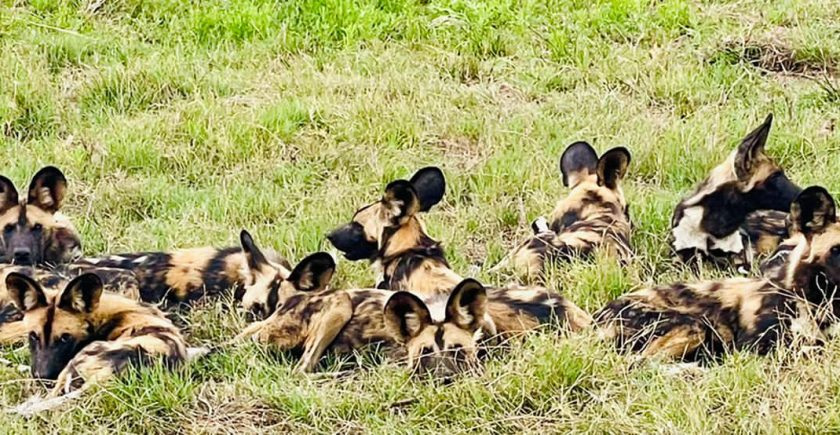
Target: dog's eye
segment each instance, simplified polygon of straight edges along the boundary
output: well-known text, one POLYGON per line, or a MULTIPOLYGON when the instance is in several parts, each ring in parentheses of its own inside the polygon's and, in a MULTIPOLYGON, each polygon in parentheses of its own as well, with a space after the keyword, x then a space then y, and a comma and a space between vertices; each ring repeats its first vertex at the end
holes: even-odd
POLYGON ((15 227, 15 225, 13 224, 9 224, 4 227, 4 232, 6 233, 10 233, 14 231, 15 227))
POLYGON ((30 332, 29 335, 29 339, 31 343, 37 343, 39 340, 39 338, 36 332, 30 332))
POLYGON ((831 255, 836 257, 840 256, 840 245, 839 245, 832 247, 830 253, 831 251, 831 255))
POLYGON ((434 349, 431 347, 423 347, 421 351, 421 355, 430 355, 434 353, 434 349))
POLYGON ((66 333, 61 335, 59 341, 63 344, 69 343, 72 339, 72 337, 70 334, 66 333))
POLYGON ((40 231, 44 228, 43 227, 41 224, 37 223, 33 225, 32 230, 35 231, 40 231))

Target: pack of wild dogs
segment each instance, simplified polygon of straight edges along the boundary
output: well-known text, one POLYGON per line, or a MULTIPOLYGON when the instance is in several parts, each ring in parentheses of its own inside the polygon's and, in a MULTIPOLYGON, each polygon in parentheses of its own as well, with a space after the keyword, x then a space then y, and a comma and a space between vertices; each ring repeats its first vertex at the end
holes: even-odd
MULTIPOLYGON (((34 176, 26 192, 19 192, 10 179, 0 176, 0 253, 3 263, 0 290, 0 342, 9 345, 29 343, 31 375, 53 386, 49 394, 56 397, 102 383, 133 366, 160 364, 173 368, 203 354, 202 349, 192 347, 168 314, 198 301, 225 296, 251 321, 228 345, 248 340, 300 355, 296 370, 315 371, 326 353, 353 355, 375 346, 414 373, 440 378, 479 370, 491 344, 514 340, 538 328, 568 335, 591 328, 621 351, 674 362, 710 362, 734 350, 766 354, 781 346, 821 344, 831 332, 840 298, 835 295, 840 279, 840 229, 832 196, 822 187, 799 188, 764 149, 773 118, 769 115, 763 124, 749 134, 674 210, 670 238, 675 259, 694 266, 706 261, 740 276, 728 279, 668 284, 632 290, 590 315, 554 288, 513 284, 491 288, 450 268, 442 245, 427 232, 421 218, 444 198, 446 182, 442 170, 431 166, 418 170, 411 178, 389 182, 380 198, 361 207, 325 238, 348 260, 370 262, 374 285, 369 288, 334 288, 329 285, 337 266, 331 254, 316 252, 293 266, 273 250, 261 249, 247 230, 240 231, 241 246, 219 249, 210 247, 83 257, 81 240, 71 221, 60 212, 68 182, 58 168, 45 167, 34 176), (760 277, 743 277, 740 271, 760 261, 760 277)), ((515 271, 529 282, 540 282, 545 266, 602 253, 624 264, 633 261, 630 212, 621 185, 631 161, 630 151, 620 146, 600 155, 585 141, 568 145, 558 165, 568 193, 548 216, 532 223, 533 236, 516 247, 495 268, 515 271)))

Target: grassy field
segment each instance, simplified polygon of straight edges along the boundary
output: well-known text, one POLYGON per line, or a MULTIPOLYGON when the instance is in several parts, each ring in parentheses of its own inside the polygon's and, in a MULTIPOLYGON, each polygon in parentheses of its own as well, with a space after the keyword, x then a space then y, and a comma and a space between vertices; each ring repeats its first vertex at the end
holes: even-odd
MULTIPOLYGON (((323 0, 274 1, 96 0, 1 0, 0 5, 0 172, 22 186, 40 165, 57 164, 71 179, 67 211, 82 231, 86 254, 237 244, 239 229, 248 228, 260 244, 274 247, 293 261, 329 246, 323 235, 348 219, 359 205, 378 199, 385 183, 429 164, 440 165, 448 177, 448 196, 425 219, 432 236, 444 242, 455 270, 494 285, 512 277, 485 272, 528 233, 529 220, 548 212, 565 193, 557 168, 558 157, 567 144, 584 138, 600 150, 625 144, 634 157, 624 188, 631 205, 638 259, 624 269, 607 259, 576 263, 552 271, 550 283, 591 312, 622 292, 650 283, 695 278, 670 262, 666 236, 672 209, 682 196, 770 111, 777 117, 767 149, 801 186, 819 184, 840 195, 840 3, 820 0, 741 1, 323 0)), ((737 353, 706 372, 675 375, 617 354, 590 334, 561 339, 549 331, 493 355, 483 375, 446 385, 411 379, 401 366, 370 363, 345 376, 291 374, 291 363, 253 346, 226 350, 172 374, 157 369, 136 373, 84 398, 67 410, 26 419, 0 412, 0 432, 248 432, 253 431, 423 433, 492 432, 657 432, 672 433, 840 431, 840 341, 808 359, 787 351, 765 359, 737 353)), ((220 303, 195 310, 188 318, 190 343, 218 343, 234 335, 245 323, 220 303)), ((10 407, 43 390, 12 367, 0 367, 0 408, 10 407)), ((372 286, 369 266, 341 261, 335 287, 372 286)), ((19 364, 29 361, 26 349, 4 348, 0 356, 19 364)))

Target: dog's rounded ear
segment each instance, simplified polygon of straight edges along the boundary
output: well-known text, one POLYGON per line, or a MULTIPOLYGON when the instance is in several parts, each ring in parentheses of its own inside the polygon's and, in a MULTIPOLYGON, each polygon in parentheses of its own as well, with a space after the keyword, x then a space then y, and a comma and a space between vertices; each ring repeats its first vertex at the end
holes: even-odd
POLYGON ((63 173, 55 167, 51 166, 47 166, 37 172, 30 183, 28 195, 27 204, 36 206, 47 212, 54 213, 60 209, 65 196, 67 181, 63 173))
POLYGON ((297 290, 304 291, 319 291, 323 290, 328 286, 336 267, 336 263, 330 254, 323 252, 319 252, 310 255, 303 259, 292 271, 287 280, 292 283, 297 290))
POLYGON ((564 186, 569 187, 573 187, 588 176, 596 173, 596 168, 598 164, 598 158, 597 153, 591 145, 584 141, 580 141, 572 144, 567 147, 561 156, 559 164, 564 186))
POLYGON ((801 233, 807 236, 820 232, 830 225, 837 221, 836 214, 836 208, 834 200, 826 189, 820 186, 812 186, 803 190, 791 204, 790 219, 790 229, 791 233, 801 233))
POLYGON ((420 203, 420 211, 425 212, 441 201, 445 193, 446 184, 444 174, 440 168, 432 166, 419 169, 410 180, 410 182, 414 188, 420 203))
POLYGON ((415 337, 428 325, 432 324, 432 317, 425 303, 412 293, 400 291, 393 294, 388 300, 384 308, 384 321, 386 329, 396 341, 403 344, 415 337))
POLYGON ((404 180, 396 180, 387 185, 383 199, 386 206, 394 218, 399 219, 415 215, 420 209, 420 202, 416 191, 411 182, 404 180))
POLYGON ((614 190, 618 185, 619 181, 624 178, 631 160, 630 151, 623 147, 616 147, 606 152, 598 161, 597 170, 599 184, 607 187, 614 190))
POLYGON ((67 286, 62 293, 59 300, 58 308, 69 311, 80 313, 92 313, 98 306, 103 290, 103 283, 100 277, 94 273, 85 273, 72 280, 67 286))
POLYGON ((17 272, 11 272, 6 276, 5 283, 8 294, 12 301, 19 310, 25 312, 38 308, 43 307, 47 305, 46 297, 40 285, 28 276, 17 272))
POLYGON ((258 270, 264 265, 269 264, 265 256, 255 243, 251 235, 247 230, 243 229, 240 234, 240 239, 242 250, 246 258, 248 268, 253 271, 258 270))
POLYGON ((742 180, 749 179, 761 158, 765 156, 764 151, 769 133, 772 125, 773 115, 769 114, 763 123, 757 128, 748 134, 742 141, 737 150, 734 165, 735 172, 738 178, 742 180))
POLYGON ((11 180, 4 176, 0 176, 0 213, 3 213, 9 209, 19 204, 19 200, 17 191, 11 180))
POLYGON ((468 278, 459 283, 451 293, 446 306, 446 321, 455 323, 461 328, 471 331, 475 331, 480 328, 483 323, 486 310, 487 300, 486 291, 483 285, 474 279, 468 278))

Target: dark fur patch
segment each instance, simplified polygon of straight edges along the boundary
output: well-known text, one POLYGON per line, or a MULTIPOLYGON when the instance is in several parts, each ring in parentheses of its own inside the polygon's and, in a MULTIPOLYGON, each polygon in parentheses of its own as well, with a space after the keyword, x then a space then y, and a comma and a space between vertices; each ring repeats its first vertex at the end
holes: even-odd
POLYGON ((553 221, 551 225, 551 230, 557 233, 561 232, 575 223, 581 220, 581 215, 579 214, 579 210, 570 210, 565 212, 561 217, 553 221))
POLYGON ((23 319, 23 313, 18 310, 13 304, 9 303, 5 305, 0 305, 0 324, 14 322, 19 321, 23 319))
POLYGON ((428 260, 433 260, 443 267, 449 267, 443 248, 436 242, 430 238, 424 237, 418 247, 404 252, 397 256, 383 261, 383 266, 386 271, 382 282, 378 284, 384 289, 393 289, 393 283, 397 283, 406 279, 417 271, 428 260))
POLYGON ((542 324, 554 322, 565 317, 565 311, 560 300, 550 296, 547 292, 542 293, 535 299, 525 301, 507 296, 504 292, 497 292, 491 291, 489 295, 492 302, 505 304, 511 310, 519 316, 523 315, 532 317, 542 324))
POLYGON ((227 276, 226 271, 226 260, 231 256, 241 252, 241 247, 231 247, 218 250, 215 256, 210 260, 202 274, 206 295, 212 296, 216 296, 220 293, 231 289, 235 292, 237 287, 241 286, 242 283, 232 282, 231 277, 227 276))

